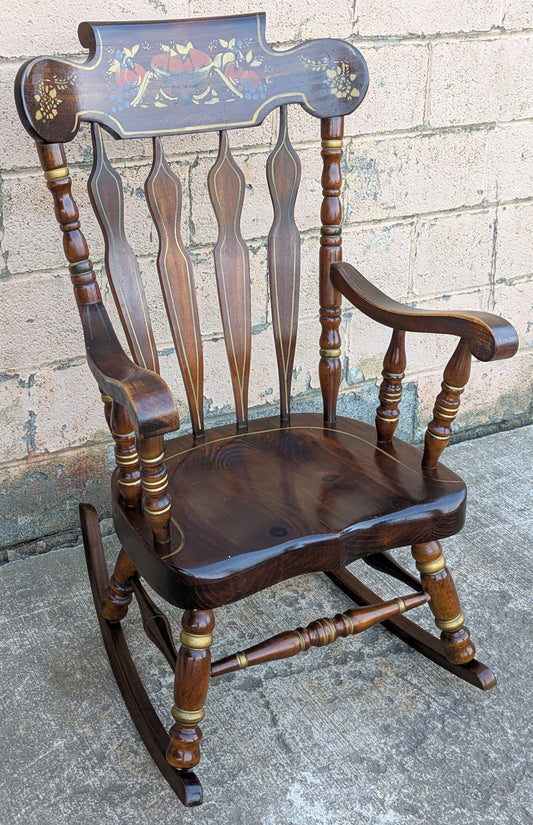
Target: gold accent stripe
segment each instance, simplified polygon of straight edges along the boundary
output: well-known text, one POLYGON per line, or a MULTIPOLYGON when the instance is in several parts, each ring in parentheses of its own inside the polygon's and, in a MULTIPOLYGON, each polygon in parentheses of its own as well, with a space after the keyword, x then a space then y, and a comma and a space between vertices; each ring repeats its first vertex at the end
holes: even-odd
POLYGON ((435 619, 435 623, 438 628, 445 632, 451 633, 457 631, 463 626, 465 619, 464 615, 461 611, 454 619, 450 620, 443 620, 435 619))
POLYGON ((307 646, 305 638, 302 632, 297 629, 296 631, 295 631, 298 636, 300 644, 300 648, 301 652, 304 652, 307 648, 307 646))
POLYGON ((429 575, 435 574, 441 571, 446 565, 446 560, 444 554, 441 554, 438 558, 432 561, 426 562, 416 562, 416 566, 420 573, 424 574, 429 575))
POLYGON ((451 385, 450 386, 447 382, 443 381, 443 386, 447 389, 452 392, 458 393, 462 393, 465 387, 464 386, 460 387, 455 387, 451 385))
POLYGON ((205 718, 205 711, 203 708, 199 710, 185 710, 178 707, 174 706, 171 713, 175 721, 179 724, 189 727, 194 727, 200 723, 205 718))
POLYGON ((150 516, 159 516, 167 514, 171 509, 171 504, 169 503, 166 507, 162 509, 157 511, 150 508, 146 506, 144 507, 144 511, 150 516))
POLYGON ((336 149, 343 148, 343 139, 326 139, 321 141, 321 147, 324 149, 336 149))
POLYGON ((164 460, 165 456, 164 450, 163 452, 154 458, 144 458, 146 459, 141 458, 142 463, 145 465, 153 465, 161 463, 164 460))
MULTIPOLYGON (((293 425, 285 427, 278 427, 261 430, 241 432, 235 433, 231 435, 218 438, 190 447, 167 456, 167 462, 186 454, 203 448, 207 448, 219 443, 245 437, 256 436, 276 432, 286 432, 292 430, 316 430, 322 432, 330 432, 346 436, 362 442, 408 471, 418 475, 418 471, 407 465, 373 442, 352 433, 336 428, 329 431, 322 426, 308 425, 293 425)), ((456 481, 452 479, 438 479, 434 478, 430 475, 426 476, 422 472, 422 477, 428 477, 433 483, 458 484, 463 484, 463 481, 456 481)))
POLYGON ((130 456, 126 457, 122 456, 115 456, 116 464, 121 467, 127 467, 136 466, 138 463, 138 454, 136 453, 130 456))
POLYGON ((350 635, 354 635, 356 631, 355 628, 353 621, 349 615, 347 614, 342 614, 344 619, 347 623, 349 627, 349 631, 350 635))
POLYGON ((180 636, 180 641, 183 646, 189 649, 196 650, 205 650, 211 646, 213 639, 212 634, 207 634, 201 635, 192 633, 182 630, 180 636))
POLYGON ((135 438, 135 432, 133 431, 126 433, 117 433, 113 430, 111 433, 114 439, 118 439, 135 438))
POLYGON ((239 665, 240 670, 246 668, 249 664, 248 660, 244 652, 238 652, 234 655, 237 660, 239 665))
POLYGON ((394 600, 397 604, 399 609, 399 613, 401 614, 405 612, 407 608, 404 599, 400 597, 394 599, 394 600))
POLYGON ((428 427, 427 434, 428 435, 436 440, 443 441, 448 441, 451 435, 441 436, 434 434, 428 427))
POLYGON ((55 169, 44 171, 44 176, 46 181, 54 181, 62 179, 69 177, 69 168, 66 166, 55 169))
POLYGON ((319 351, 320 356, 324 358, 336 358, 340 357, 341 353, 341 349, 339 348, 331 349, 321 348, 319 351))
POLYGON ((124 481, 119 478, 117 478, 118 483, 122 486, 125 487, 136 487, 140 486, 140 479, 138 479, 134 481, 124 481))

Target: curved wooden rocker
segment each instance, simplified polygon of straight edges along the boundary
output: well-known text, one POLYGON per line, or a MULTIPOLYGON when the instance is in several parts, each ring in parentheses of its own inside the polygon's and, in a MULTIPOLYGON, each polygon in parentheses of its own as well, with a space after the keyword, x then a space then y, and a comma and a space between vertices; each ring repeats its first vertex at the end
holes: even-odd
POLYGON ((136 726, 161 772, 185 806, 201 804, 203 791, 193 769, 200 760, 201 725, 210 677, 322 646, 381 622, 440 666, 486 691, 496 682, 490 670, 478 662, 440 542, 463 528, 467 495, 463 481, 440 463, 470 370, 471 356, 486 361, 512 356, 518 347, 516 333, 504 319, 482 312, 434 312, 401 305, 378 290, 341 258, 343 119, 361 104, 369 84, 365 60, 351 43, 321 39, 278 53, 266 43, 264 14, 148 23, 82 24, 78 33, 89 54, 86 64, 60 58, 37 58, 20 67, 15 92, 22 122, 34 139, 61 231, 84 334, 88 365, 96 380, 115 447, 116 466, 111 484, 114 525, 122 547, 111 578, 107 572, 96 513, 88 504, 80 508, 90 580, 103 638, 117 682, 136 726), (219 131, 219 151, 206 180, 219 232, 214 247, 214 273, 235 408, 235 424, 205 428, 203 351, 192 258, 181 235, 182 191, 175 155, 167 157, 163 143, 167 136, 219 131), (248 402, 252 332, 250 255, 239 225, 247 182, 230 148, 229 131, 258 124, 278 108, 278 138, 266 162, 265 188, 273 218, 267 244, 270 314, 279 381, 280 415, 249 419, 248 402), (319 369, 324 414, 292 412, 290 406, 297 328, 301 241, 294 214, 302 167, 289 135, 288 107, 294 103, 320 122, 321 190, 318 274, 319 369), (212 663, 210 654, 215 610, 284 580, 311 572, 324 572, 360 606, 285 632, 212 663), (158 236, 157 276, 188 403, 191 433, 175 435, 180 423, 175 400, 159 372, 159 356, 139 266, 125 231, 126 206, 121 176, 107 157, 105 131, 119 139, 150 138, 154 160, 145 184, 145 198, 158 236), (342 297, 366 316, 393 330, 384 361, 375 426, 336 415, 342 372, 340 327, 342 297), (452 335, 459 341, 445 368, 422 452, 395 437, 406 361, 405 332, 452 335), (105 242, 105 267, 130 354, 123 350, 104 305, 73 195, 64 144, 74 139, 81 123, 90 123, 93 148, 89 193, 105 242), (145 631, 175 672, 173 726, 167 734, 146 694, 129 653, 120 624, 135 595, 145 631), (416 592, 383 601, 345 568, 360 559, 416 592), (179 650, 174 644, 169 622, 140 585, 141 576, 160 597, 183 610, 179 650), (441 634, 439 641, 400 614, 428 601, 441 634), (396 563, 388 551, 410 546, 420 580, 396 563))

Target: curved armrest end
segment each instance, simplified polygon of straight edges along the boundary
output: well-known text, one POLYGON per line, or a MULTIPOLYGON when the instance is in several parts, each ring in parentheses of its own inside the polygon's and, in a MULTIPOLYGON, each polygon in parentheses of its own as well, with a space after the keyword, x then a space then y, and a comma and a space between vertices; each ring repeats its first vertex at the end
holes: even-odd
POLYGON ((334 286, 356 307, 369 317, 382 324, 396 329, 415 332, 431 332, 437 334, 452 334, 467 340, 472 354, 481 361, 488 361, 512 357, 518 349, 518 336, 512 325, 504 319, 496 315, 479 311, 459 312, 446 312, 420 309, 404 305, 390 298, 373 285, 352 266, 342 261, 331 265, 331 279, 334 286))
POLYGON ((174 399, 166 383, 158 374, 137 365, 126 355, 114 331, 104 306, 100 303, 83 305, 80 309, 85 340, 88 364, 101 389, 127 410, 135 430, 141 438, 149 438, 179 429, 179 416, 174 399))

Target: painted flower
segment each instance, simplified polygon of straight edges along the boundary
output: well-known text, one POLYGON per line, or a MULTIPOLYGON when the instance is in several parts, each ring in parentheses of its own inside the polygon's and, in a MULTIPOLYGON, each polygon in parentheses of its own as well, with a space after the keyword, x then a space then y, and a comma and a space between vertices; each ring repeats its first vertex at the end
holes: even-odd
POLYGON ((334 95, 339 99, 348 100, 359 97, 360 93, 355 85, 356 75, 352 70, 350 64, 345 61, 341 61, 335 68, 326 69, 326 75, 328 79, 328 84, 334 95))

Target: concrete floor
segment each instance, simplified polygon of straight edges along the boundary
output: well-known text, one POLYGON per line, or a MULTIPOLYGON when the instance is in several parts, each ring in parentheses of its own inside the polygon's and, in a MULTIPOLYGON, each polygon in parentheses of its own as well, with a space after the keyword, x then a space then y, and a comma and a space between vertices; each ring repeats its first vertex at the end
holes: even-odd
MULTIPOLYGON (((112 678, 94 614, 80 546, 9 563, 0 569, 2 769, 0 780, 0 824, 11 825, 165 825, 172 823, 251 825, 493 825, 533 824, 531 666, 531 537, 533 530, 531 499, 532 426, 488 437, 449 448, 446 462, 470 483, 469 516, 464 531, 445 545, 480 659, 492 665, 500 684, 486 694, 442 671, 381 628, 280 663, 274 663, 213 681, 208 700, 201 769, 205 804, 191 811, 182 808, 152 763, 130 720, 112 678)), ((349 607, 349 600, 320 575, 281 586, 219 613, 214 654, 238 649, 267 635, 349 607)), ((172 673, 132 620, 126 623, 134 655, 164 722, 170 721, 172 673)), ((114 536, 105 539, 111 559, 117 546, 114 536)), ((426 607, 418 611, 429 623, 426 607)))

